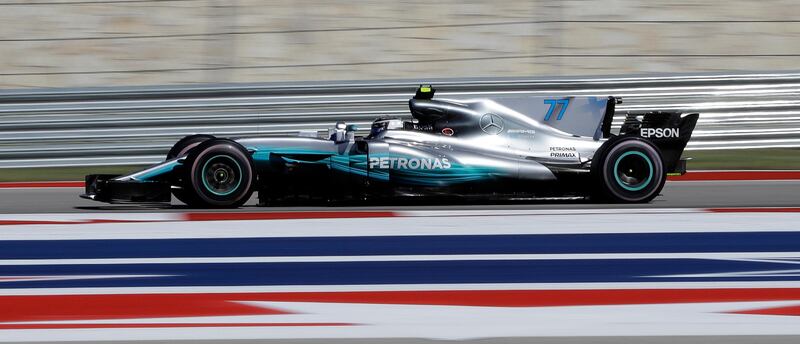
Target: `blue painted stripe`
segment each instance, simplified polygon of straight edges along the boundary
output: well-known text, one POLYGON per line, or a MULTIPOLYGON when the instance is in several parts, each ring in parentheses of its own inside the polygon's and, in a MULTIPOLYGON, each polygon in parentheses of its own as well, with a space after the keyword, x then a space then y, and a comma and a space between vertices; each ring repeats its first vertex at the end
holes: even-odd
POLYGON ((787 252, 800 250, 800 232, 722 232, 716 233, 551 234, 531 235, 446 235, 422 236, 321 237, 253 238, 165 239, 85 240, 44 240, 0 241, 0 259, 156 258, 161 257, 227 257, 272 256, 404 255, 473 254, 558 254, 581 253, 668 253, 691 252, 787 252))
POLYGON ((780 276, 772 275, 741 277, 705 277, 695 278, 681 277, 655 278, 650 276, 663 275, 755 271, 771 271, 796 268, 790 264, 702 259, 593 259, 589 260, 566 260, 426 261, 277 263, 138 264, 108 265, 0 266, 0 276, 44 276, 125 274, 142 275, 174 275, 167 277, 92 279, 28 282, 2 282, 1 288, 132 287, 165 286, 235 286, 258 285, 337 285, 360 284, 437 284, 460 283, 579 283, 602 282, 674 282, 697 281, 798 281, 800 276, 780 276))

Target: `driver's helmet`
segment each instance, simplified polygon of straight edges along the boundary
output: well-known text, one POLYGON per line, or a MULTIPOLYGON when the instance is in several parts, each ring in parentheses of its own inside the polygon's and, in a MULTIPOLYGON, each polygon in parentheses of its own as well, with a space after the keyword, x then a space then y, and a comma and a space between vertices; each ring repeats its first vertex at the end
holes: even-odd
POLYGON ((403 129, 403 123, 401 119, 391 118, 379 118, 374 121, 371 126, 369 137, 377 137, 387 130, 392 129, 403 129))
POLYGON ((386 120, 377 120, 372 123, 370 131, 369 137, 375 137, 379 136, 382 132, 386 130, 387 122, 386 120))

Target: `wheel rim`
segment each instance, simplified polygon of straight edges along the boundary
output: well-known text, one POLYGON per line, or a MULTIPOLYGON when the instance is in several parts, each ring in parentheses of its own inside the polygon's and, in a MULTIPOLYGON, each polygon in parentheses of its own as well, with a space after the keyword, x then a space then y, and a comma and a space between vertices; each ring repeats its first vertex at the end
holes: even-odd
POLYGON ((650 184, 653 177, 653 165, 649 157, 642 152, 634 151, 629 151, 619 156, 616 160, 614 167, 614 173, 616 181, 621 188, 630 191, 640 191, 650 184))
POLYGON ((203 184, 207 191, 218 196, 226 196, 236 191, 241 183, 242 179, 242 169, 238 162, 230 156, 222 155, 217 155, 207 160, 201 170, 203 184))

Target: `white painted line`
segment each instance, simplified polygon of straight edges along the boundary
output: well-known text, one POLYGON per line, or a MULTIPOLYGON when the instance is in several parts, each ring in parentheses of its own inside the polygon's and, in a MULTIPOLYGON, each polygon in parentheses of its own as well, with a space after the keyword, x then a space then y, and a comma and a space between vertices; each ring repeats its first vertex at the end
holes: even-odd
POLYGON ((0 221, 42 221, 65 222, 73 222, 82 224, 87 221, 96 220, 131 221, 181 221, 185 219, 184 214, 180 213, 48 213, 44 214, 0 214, 0 221))
MULTIPOLYGON (((0 224, 4 221, 9 222, 0 227, 0 232, 4 227, 19 225, 31 226, 44 225, 67 225, 71 224, 86 225, 112 221, 121 223, 130 222, 184 222, 188 221, 201 222, 244 221, 273 221, 278 223, 286 221, 335 220, 378 219, 384 219, 408 217, 455 217, 468 218, 491 217, 534 216, 582 216, 615 215, 619 216, 632 215, 700 214, 713 212, 709 209, 699 208, 601 208, 597 209, 559 209, 503 210, 412 210, 394 211, 390 210, 340 211, 292 211, 232 213, 213 213, 212 220, 192 220, 192 214, 207 214, 203 213, 61 213, 35 214, 0 214, 0 224), (376 213, 376 216, 368 216, 336 217, 336 214, 351 213, 365 214, 376 213), (311 213, 310 218, 303 218, 305 213, 311 213), (271 214, 276 214, 278 218, 269 218, 271 214), (324 213, 330 213, 331 217, 326 217, 324 213), (259 218, 258 214, 263 214, 264 218, 259 218), (388 216, 379 216, 387 212, 388 216), (18 224, 12 222, 24 222, 18 224)), ((758 213, 749 210, 754 208, 743 208, 742 213, 758 213)), ((757 209, 786 208, 784 207, 760 207, 757 209)), ((722 208, 733 210, 737 208, 722 208)))
POLYGON ((326 219, 229 221, 113 223, 99 223, 78 225, 12 225, 0 226, 0 240, 60 240, 213 238, 318 237, 391 236, 527 234, 693 233, 778 231, 791 232, 800 230, 800 213, 666 213, 662 214, 638 214, 546 215, 414 217, 326 219))
POLYGON ((127 258, 73 259, 14 259, 0 260, 0 266, 33 265, 106 265, 129 264, 176 264, 209 263, 293 263, 316 262, 375 262, 398 261, 440 261, 499 260, 575 260, 598 259, 691 259, 740 260, 755 261, 760 258, 784 259, 789 258, 800 258, 800 251, 796 252, 732 252, 640 253, 603 253, 577 254, 573 253, 563 254, 453 254, 431 255, 367 255, 345 256, 312 256, 238 257, 205 257, 127 258))
MULTIPOLYGON (((440 217, 457 216, 461 217, 474 216, 522 216, 545 215, 585 215, 608 214, 653 214, 676 213, 701 213, 707 211, 699 208, 609 208, 607 209, 545 209, 523 210, 417 210, 406 211, 376 210, 353 211, 347 210, 313 211, 313 213, 371 213, 394 212, 395 216, 380 217, 378 218, 403 217, 440 217)), ((0 221, 38 221, 71 222, 78 224, 84 224, 89 221, 102 220, 145 222, 188 221, 188 213, 180 212, 173 213, 56 213, 34 214, 0 214, 0 221)), ((298 218, 278 219, 249 220, 240 213, 235 212, 225 213, 214 213, 224 219, 215 221, 274 221, 305 220, 301 217, 306 211, 293 211, 289 212, 277 211, 263 211, 264 214, 275 213, 288 213, 297 214, 298 218)), ((348 216, 336 219, 349 219, 348 216)))
POLYGON ((175 287, 122 287, 70 288, 26 288, 0 289, 0 295, 85 295, 108 294, 180 294, 203 293, 251 293, 290 292, 349 292, 372 291, 430 291, 481 290, 485 291, 500 290, 613 290, 622 289, 626 290, 635 289, 731 289, 772 288, 800 288, 800 281, 734 281, 690 282, 662 282, 656 280, 652 282, 570 283, 511 283, 437 284, 386 284, 364 285, 294 285, 272 286, 197 286, 175 287))

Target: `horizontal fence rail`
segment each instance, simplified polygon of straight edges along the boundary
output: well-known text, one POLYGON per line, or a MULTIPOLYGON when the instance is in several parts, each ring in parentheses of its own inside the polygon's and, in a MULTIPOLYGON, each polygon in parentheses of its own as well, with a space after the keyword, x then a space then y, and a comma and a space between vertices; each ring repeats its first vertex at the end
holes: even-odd
MULTIPOLYGON (((374 118, 381 116, 410 117, 406 103, 420 82, 416 80, 392 81, 254 84, 74 89, 49 89, 0 91, 0 168, 147 164, 161 161, 175 141, 188 134, 207 133, 229 137, 296 135, 299 131, 325 130, 339 119, 366 129, 374 118)), ((437 97, 459 99, 508 95, 571 95, 620 96, 625 102, 618 106, 612 128, 618 129, 628 111, 657 110, 675 110, 701 113, 700 120, 687 150, 800 147, 800 73, 774 73, 770 74, 709 75, 679 75, 628 77, 466 79, 423 80, 439 89, 437 97)))

